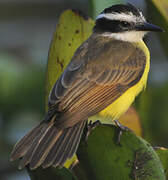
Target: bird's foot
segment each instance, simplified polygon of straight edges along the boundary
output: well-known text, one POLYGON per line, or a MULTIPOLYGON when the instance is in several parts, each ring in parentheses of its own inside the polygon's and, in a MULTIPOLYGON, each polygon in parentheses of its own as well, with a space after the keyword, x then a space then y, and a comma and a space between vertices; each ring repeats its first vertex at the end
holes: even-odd
POLYGON ((85 138, 85 142, 87 142, 89 135, 93 129, 94 129, 99 125, 102 123, 98 120, 94 122, 90 121, 87 125, 87 132, 85 138))
POLYGON ((121 145, 120 143, 121 141, 121 137, 123 133, 123 131, 131 131, 132 133, 132 130, 125 126, 124 126, 121 124, 120 123, 118 120, 116 120, 114 121, 116 126, 118 127, 119 131, 117 139, 117 143, 121 145))

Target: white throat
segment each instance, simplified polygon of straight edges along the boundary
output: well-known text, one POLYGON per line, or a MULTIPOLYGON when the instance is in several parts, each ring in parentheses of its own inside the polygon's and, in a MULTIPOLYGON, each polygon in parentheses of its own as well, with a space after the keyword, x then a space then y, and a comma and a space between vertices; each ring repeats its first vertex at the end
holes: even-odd
POLYGON ((124 31, 126 32, 116 33, 112 33, 108 32, 101 34, 104 36, 112 38, 123 41, 131 42, 135 42, 142 41, 144 36, 147 32, 143 31, 124 31))

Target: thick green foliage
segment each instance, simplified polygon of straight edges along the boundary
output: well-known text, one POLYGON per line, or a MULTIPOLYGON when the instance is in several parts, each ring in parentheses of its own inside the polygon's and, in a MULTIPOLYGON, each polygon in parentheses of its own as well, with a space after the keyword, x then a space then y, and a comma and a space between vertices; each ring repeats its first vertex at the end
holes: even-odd
POLYGON ((161 161, 164 168, 165 176, 166 174, 166 179, 168 179, 168 149, 162 147, 159 147, 155 148, 155 149, 161 161))
POLYGON ((35 169, 37 170, 32 171, 28 169, 28 172, 31 178, 31 180, 48 180, 46 179, 51 180, 77 180, 77 178, 67 169, 66 168, 58 169, 52 167, 52 168, 45 169, 45 170, 41 168, 35 169))
POLYGON ((141 138, 136 136, 133 132, 124 132, 121 138, 120 146, 117 142, 118 134, 118 129, 114 126, 106 125, 102 125, 95 128, 91 133, 88 138, 87 143, 83 140, 80 145, 79 150, 78 148, 77 154, 80 164, 80 166, 86 174, 87 180, 91 179, 100 180, 104 179, 107 180, 129 180, 134 179, 143 180, 141 179, 150 180, 164 180, 165 178, 164 171, 161 163, 159 158, 151 146, 146 141, 141 138))

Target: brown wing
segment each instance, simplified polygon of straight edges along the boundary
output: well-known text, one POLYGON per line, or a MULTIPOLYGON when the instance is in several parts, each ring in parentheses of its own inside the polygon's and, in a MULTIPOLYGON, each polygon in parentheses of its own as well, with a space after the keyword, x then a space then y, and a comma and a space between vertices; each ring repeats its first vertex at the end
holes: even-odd
POLYGON ((84 120, 93 115, 99 112, 105 108, 114 101, 120 96, 130 87, 136 84, 140 79, 144 71, 146 60, 144 53, 139 49, 132 45, 131 43, 114 40, 110 40, 106 38, 90 37, 93 39, 90 39, 78 49, 72 60, 60 78, 56 83, 50 95, 49 100, 49 106, 50 112, 56 111, 61 113, 58 119, 55 123, 57 127, 63 128, 70 127, 74 125, 79 121, 84 120))

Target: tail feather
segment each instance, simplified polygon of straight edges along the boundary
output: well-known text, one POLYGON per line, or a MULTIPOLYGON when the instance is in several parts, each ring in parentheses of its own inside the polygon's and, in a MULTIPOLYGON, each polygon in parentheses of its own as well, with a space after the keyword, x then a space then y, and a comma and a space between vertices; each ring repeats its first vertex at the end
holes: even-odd
POLYGON ((78 123, 74 126, 69 128, 63 129, 59 129, 55 126, 54 121, 47 123, 44 121, 41 123, 36 127, 32 130, 19 141, 14 148, 14 149, 11 154, 11 160, 14 160, 22 157, 19 168, 22 168, 28 164, 30 164, 30 169, 34 169, 41 165, 45 168, 51 166, 51 165, 56 166, 63 166, 63 165, 68 158, 71 158, 76 151, 78 145, 85 125, 87 121, 82 121, 78 123))
POLYGON ((65 162, 68 156, 69 159, 70 158, 74 155, 74 151, 75 153, 78 146, 81 136, 82 132, 81 134, 81 131, 78 130, 85 127, 84 126, 85 123, 80 123, 82 124, 78 124, 75 131, 74 130, 73 136, 66 147, 66 151, 65 149, 63 156, 62 154, 62 157, 58 163, 59 165, 63 166, 63 165, 65 162))
POLYGON ((46 158, 42 164, 42 167, 45 168, 46 168, 52 165, 54 161, 54 159, 56 152, 58 152, 61 146, 61 144, 63 141, 64 137, 65 137, 68 130, 69 129, 65 129, 64 131, 65 132, 61 134, 59 138, 55 143, 51 150, 50 149, 50 154, 49 152, 46 158))
POLYGON ((52 148, 54 144, 55 143, 62 132, 62 131, 56 129, 56 127, 52 126, 42 139, 40 143, 38 144, 36 149, 33 152, 33 153, 30 163, 30 169, 34 169, 38 167, 43 162, 50 151, 51 147, 52 148))
POLYGON ((36 149, 38 147, 39 143, 42 139, 44 136, 45 138, 46 133, 50 130, 51 126, 50 124, 50 126, 46 126, 46 128, 42 129, 43 130, 45 129, 45 131, 41 131, 37 133, 40 133, 35 135, 37 136, 35 136, 32 144, 30 144, 30 146, 27 151, 24 155, 20 162, 19 167, 19 169, 21 169, 27 165, 29 162, 30 164, 33 154, 33 153, 36 149))
MULTIPOLYGON (((78 133, 75 138, 74 141, 74 142, 72 146, 70 151, 69 152, 68 157, 71 158, 73 158, 71 157, 75 154, 73 153, 76 152, 80 141, 82 135, 81 131, 78 131, 78 133)), ((82 133, 85 126, 86 122, 82 123, 81 123, 79 128, 82 130, 82 133)))
POLYGON ((32 149, 35 149, 36 146, 41 137, 39 133, 39 136, 35 138, 32 144, 30 144, 30 147, 25 154, 26 155, 23 155, 21 160, 20 161, 19 165, 19 169, 21 169, 27 165, 30 161, 32 156, 32 149))
POLYGON ((74 143, 75 135, 77 134, 78 128, 78 123, 73 129, 69 130, 71 135, 70 134, 70 138, 66 138, 65 136, 65 140, 66 140, 63 145, 59 154, 55 156, 57 157, 53 159, 55 159, 53 165, 54 163, 54 166, 60 165, 61 167, 65 161, 62 159, 67 158, 65 159, 69 158, 67 155, 71 148, 73 141, 74 143), (60 154, 61 152, 61 156, 60 154))
POLYGON ((56 153, 55 155, 53 164, 55 167, 59 165, 59 162, 64 153, 64 152, 66 149, 66 147, 73 136, 73 133, 76 127, 72 127, 74 128, 69 129, 66 135, 63 140, 59 149, 56 153))
POLYGON ((12 151, 10 156, 10 160, 13 161, 19 158, 20 158, 25 155, 28 149, 33 142, 33 141, 36 136, 41 130, 43 127, 44 129, 44 125, 42 122, 38 125, 28 133, 18 142, 16 144, 13 149, 13 151, 12 151))

